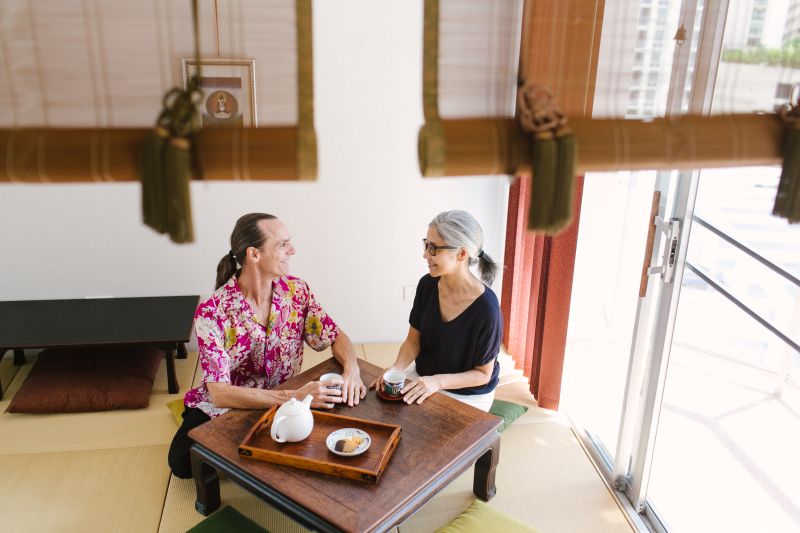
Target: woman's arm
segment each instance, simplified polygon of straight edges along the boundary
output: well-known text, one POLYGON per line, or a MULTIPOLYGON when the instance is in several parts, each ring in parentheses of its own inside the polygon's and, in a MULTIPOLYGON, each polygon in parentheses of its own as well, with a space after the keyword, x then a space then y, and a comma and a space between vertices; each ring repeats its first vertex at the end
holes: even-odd
POLYGON ((429 376, 422 376, 417 381, 407 384, 400 393, 404 395, 404 400, 408 405, 415 402, 421 403, 428 397, 439 390, 458 389, 483 385, 487 383, 491 380, 494 364, 494 360, 491 362, 464 372, 452 374, 441 374, 429 376))
POLYGON ((348 336, 340 328, 339 333, 331 348, 334 358, 342 365, 343 369, 342 374, 344 382, 342 386, 342 401, 347 403, 351 407, 358 404, 360 399, 364 398, 366 394, 366 388, 363 383, 360 374, 360 370, 352 343, 348 336))
POLYGON ((410 325, 406 339, 400 347, 396 360, 390 368, 390 370, 398 370, 403 371, 416 359, 420 351, 420 331, 410 325))
MULTIPOLYGON (((416 358, 419 354, 420 348, 420 331, 410 325, 407 337, 400 347, 398 354, 393 364, 384 371, 395 370, 404 371, 416 358)), ((382 380, 382 374, 369 387, 378 389, 382 380)))
POLYGON ((342 403, 342 391, 328 387, 328 382, 313 381, 296 390, 270 390, 236 386, 226 383, 207 382, 206 384, 214 407, 222 408, 264 409, 281 404, 293 397, 302 400, 308 394, 313 395, 312 407, 331 408, 337 403, 342 403))

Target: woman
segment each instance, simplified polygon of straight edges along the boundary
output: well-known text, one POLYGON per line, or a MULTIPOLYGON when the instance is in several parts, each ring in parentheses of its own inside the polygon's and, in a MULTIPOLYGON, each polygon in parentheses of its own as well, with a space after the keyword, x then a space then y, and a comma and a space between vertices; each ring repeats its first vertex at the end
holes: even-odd
POLYGON ((217 268, 216 290, 210 298, 200 304, 195 314, 195 327, 203 376, 200 386, 185 394, 183 421, 172 442, 168 459, 172 473, 181 478, 191 477, 189 451, 192 441, 187 435, 190 430, 233 408, 265 409, 294 397, 301 399, 309 394, 313 396, 312 407, 331 408, 338 403, 358 404, 366 393, 351 341, 319 305, 305 282, 288 274, 288 261, 295 252, 286 226, 273 215, 252 212, 239 218, 230 237, 231 250, 221 260, 217 268), (318 352, 332 345, 333 355, 342 366, 343 382, 335 380, 311 382, 296 390, 271 390, 299 372, 303 355, 303 339, 318 352))
MULTIPOLYGON (((491 407, 499 373, 498 355, 502 336, 502 318, 497 297, 489 287, 494 279, 497 266, 483 250, 483 232, 476 220, 468 212, 455 210, 440 213, 430 223, 424 245, 423 257, 428 263, 429 273, 419 281, 409 321, 410 329, 393 365, 388 370, 404 370, 411 381, 400 391, 406 403, 421 403, 435 392, 440 391, 485 411, 491 407), (477 263, 481 279, 474 277, 469 268, 477 263)), ((372 385, 380 386, 380 380, 372 385)))

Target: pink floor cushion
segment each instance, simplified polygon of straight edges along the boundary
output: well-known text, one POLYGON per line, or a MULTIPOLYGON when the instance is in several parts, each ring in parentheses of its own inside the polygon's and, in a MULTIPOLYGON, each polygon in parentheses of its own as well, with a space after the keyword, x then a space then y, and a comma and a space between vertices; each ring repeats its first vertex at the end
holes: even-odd
POLYGON ((26 379, 10 403, 7 412, 18 413, 62 413, 144 408, 148 406, 154 378, 164 355, 163 351, 150 347, 128 346, 107 346, 103 347, 82 347, 50 349, 41 352, 26 379))

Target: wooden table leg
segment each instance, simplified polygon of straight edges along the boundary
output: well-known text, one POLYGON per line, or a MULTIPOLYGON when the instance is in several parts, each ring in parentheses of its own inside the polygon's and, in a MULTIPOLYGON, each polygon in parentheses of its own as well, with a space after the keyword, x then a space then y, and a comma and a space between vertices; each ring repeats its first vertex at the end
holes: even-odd
POLYGON ((14 365, 16 366, 20 366, 25 364, 26 363, 26 359, 24 349, 14 349, 14 365))
POLYGON ((474 494, 483 501, 488 501, 494 497, 496 493, 495 478, 496 468, 499 462, 500 442, 500 435, 498 432, 496 437, 491 443, 489 448, 475 463, 473 490, 474 494))
MULTIPOLYGON (((8 350, 9 349, 4 348, 0 348, 0 359, 1 361, 3 357, 8 350)), ((2 380, 1 382, 0 380, 0 400, 2 400, 3 396, 2 380)))
POLYGON ((220 493, 219 478, 216 470, 204 461, 193 445, 190 451, 191 465, 192 473, 196 488, 197 495, 195 506, 197 511, 206 516, 217 510, 220 506, 220 493))
POLYGON ((179 359, 186 359, 188 355, 185 345, 186 344, 182 342, 178 342, 177 345, 177 354, 176 358, 179 359))
POLYGON ((175 368, 174 355, 174 351, 170 348, 165 349, 166 365, 167 374, 168 382, 168 391, 171 395, 179 392, 179 387, 177 381, 175 368))

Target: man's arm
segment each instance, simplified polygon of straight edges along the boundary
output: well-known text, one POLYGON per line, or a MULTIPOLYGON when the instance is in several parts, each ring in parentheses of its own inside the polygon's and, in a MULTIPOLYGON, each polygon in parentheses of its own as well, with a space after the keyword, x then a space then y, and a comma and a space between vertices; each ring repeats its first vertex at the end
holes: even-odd
POLYGON ((329 384, 318 381, 313 381, 296 390, 271 390, 237 386, 226 383, 207 382, 206 384, 214 407, 222 408, 264 409, 281 404, 293 397, 302 400, 308 394, 313 395, 312 407, 325 408, 331 408, 337 403, 341 403, 343 391, 337 389, 329 388, 329 384))
POLYGON ((342 373, 344 381, 342 388, 342 401, 345 402, 350 406, 356 405, 366 396, 366 388, 361 379, 360 372, 354 347, 348 336, 340 328, 339 333, 331 348, 334 358, 342 365, 343 369, 342 373))

